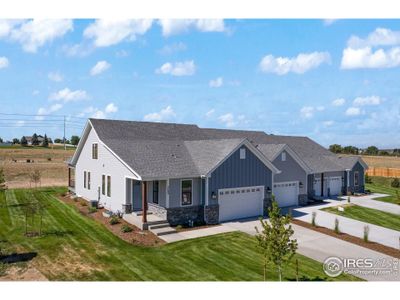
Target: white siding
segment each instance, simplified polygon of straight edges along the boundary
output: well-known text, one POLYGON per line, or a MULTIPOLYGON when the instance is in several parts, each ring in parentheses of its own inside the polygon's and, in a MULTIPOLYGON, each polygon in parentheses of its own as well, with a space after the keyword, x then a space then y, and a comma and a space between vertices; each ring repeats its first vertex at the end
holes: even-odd
POLYGON ((100 203, 106 208, 115 212, 118 211, 122 211, 122 205, 125 204, 125 196, 126 186, 125 188, 126 177, 137 179, 137 178, 118 158, 101 143, 93 129, 90 130, 87 140, 86 140, 76 164, 75 174, 76 178, 76 194, 81 197, 87 200, 97 200, 99 193, 100 195, 100 203), (111 176, 111 197, 107 197, 107 195, 102 195, 101 190, 102 178, 102 174, 111 176), (83 175, 84 171, 91 172, 91 189, 89 190, 84 188, 83 175), (98 143, 98 159, 92 159, 92 143, 98 143), (100 188, 100 193, 98 191, 100 188))

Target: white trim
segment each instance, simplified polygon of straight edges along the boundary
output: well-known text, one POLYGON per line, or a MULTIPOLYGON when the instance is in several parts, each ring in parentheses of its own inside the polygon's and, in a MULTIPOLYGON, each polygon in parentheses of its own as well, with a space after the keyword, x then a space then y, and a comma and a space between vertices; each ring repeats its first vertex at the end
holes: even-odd
POLYGON ((208 206, 209 204, 209 179, 208 181, 209 177, 206 176, 205 179, 205 206, 208 206))
POLYGON ((180 204, 180 207, 186 207, 193 206, 193 179, 192 178, 188 178, 186 179, 181 179, 180 182, 180 196, 179 200, 180 204), (182 205, 182 181, 190 181, 192 182, 191 185, 191 204, 189 205, 182 205))
POLYGON ((290 154, 290 155, 302 168, 306 173, 307 175, 312 173, 312 171, 303 161, 297 154, 297 153, 286 144, 284 144, 284 146, 275 154, 271 160, 272 162, 284 151, 285 151, 290 154))
POLYGON ((350 186, 350 169, 346 169, 347 175, 347 184, 346 189, 348 190, 350 186))

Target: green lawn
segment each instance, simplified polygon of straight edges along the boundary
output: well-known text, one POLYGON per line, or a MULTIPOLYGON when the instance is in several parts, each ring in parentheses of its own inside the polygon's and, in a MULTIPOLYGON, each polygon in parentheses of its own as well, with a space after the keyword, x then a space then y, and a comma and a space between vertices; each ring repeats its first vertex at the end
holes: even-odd
POLYGON ((332 207, 324 208, 323 210, 339 215, 350 218, 369 223, 388 228, 400 231, 400 216, 396 214, 392 214, 374 209, 363 207, 355 205, 351 205, 349 206, 345 206, 344 212, 339 212, 336 207, 332 207))
MULTIPOLYGON (((126 243, 111 233, 101 224, 77 212, 76 208, 58 200, 55 195, 64 189, 49 188, 38 191, 15 189, 0 195, 0 240, 5 240, 10 251, 27 252, 37 252, 38 256, 31 263, 50 280, 95 280, 134 281, 138 280, 171 281, 253 281, 262 280, 262 261, 254 237, 238 232, 179 242, 152 248, 147 248, 126 243), (44 235, 40 237, 24 237, 24 217, 21 205, 28 200, 41 202, 47 205, 44 221, 44 235)), ((295 255, 299 262, 299 275, 305 280, 359 280, 346 274, 334 279, 326 277, 320 263, 300 255, 295 255)), ((294 260, 284 271, 285 280, 295 280, 294 260)), ((277 280, 277 273, 270 269, 268 273, 268 280, 277 280)))
POLYGON ((400 204, 398 197, 397 199, 396 190, 400 195, 400 188, 395 188, 391 187, 391 181, 393 180, 392 178, 382 177, 370 177, 372 181, 372 183, 366 183, 364 187, 374 193, 379 193, 388 194, 389 196, 377 198, 374 199, 377 200, 396 204, 400 204))

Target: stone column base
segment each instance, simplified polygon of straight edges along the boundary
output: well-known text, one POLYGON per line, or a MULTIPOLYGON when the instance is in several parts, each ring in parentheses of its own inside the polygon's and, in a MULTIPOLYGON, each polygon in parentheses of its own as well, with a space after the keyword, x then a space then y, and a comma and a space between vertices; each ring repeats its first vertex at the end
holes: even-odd
POLYGON ((206 224, 218 224, 219 222, 219 205, 218 204, 214 205, 204 206, 204 220, 206 224))
POLYGON ((308 203, 308 195, 306 194, 302 194, 298 195, 298 205, 301 206, 306 206, 308 203))

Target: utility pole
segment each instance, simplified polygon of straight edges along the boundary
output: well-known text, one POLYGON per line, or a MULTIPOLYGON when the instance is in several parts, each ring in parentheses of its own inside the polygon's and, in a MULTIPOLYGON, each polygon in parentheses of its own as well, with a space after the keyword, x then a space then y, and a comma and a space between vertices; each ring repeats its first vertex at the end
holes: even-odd
POLYGON ((66 129, 66 119, 64 114, 64 120, 63 124, 64 130, 64 135, 63 139, 64 145, 64 150, 66 150, 66 135, 65 137, 66 129))

